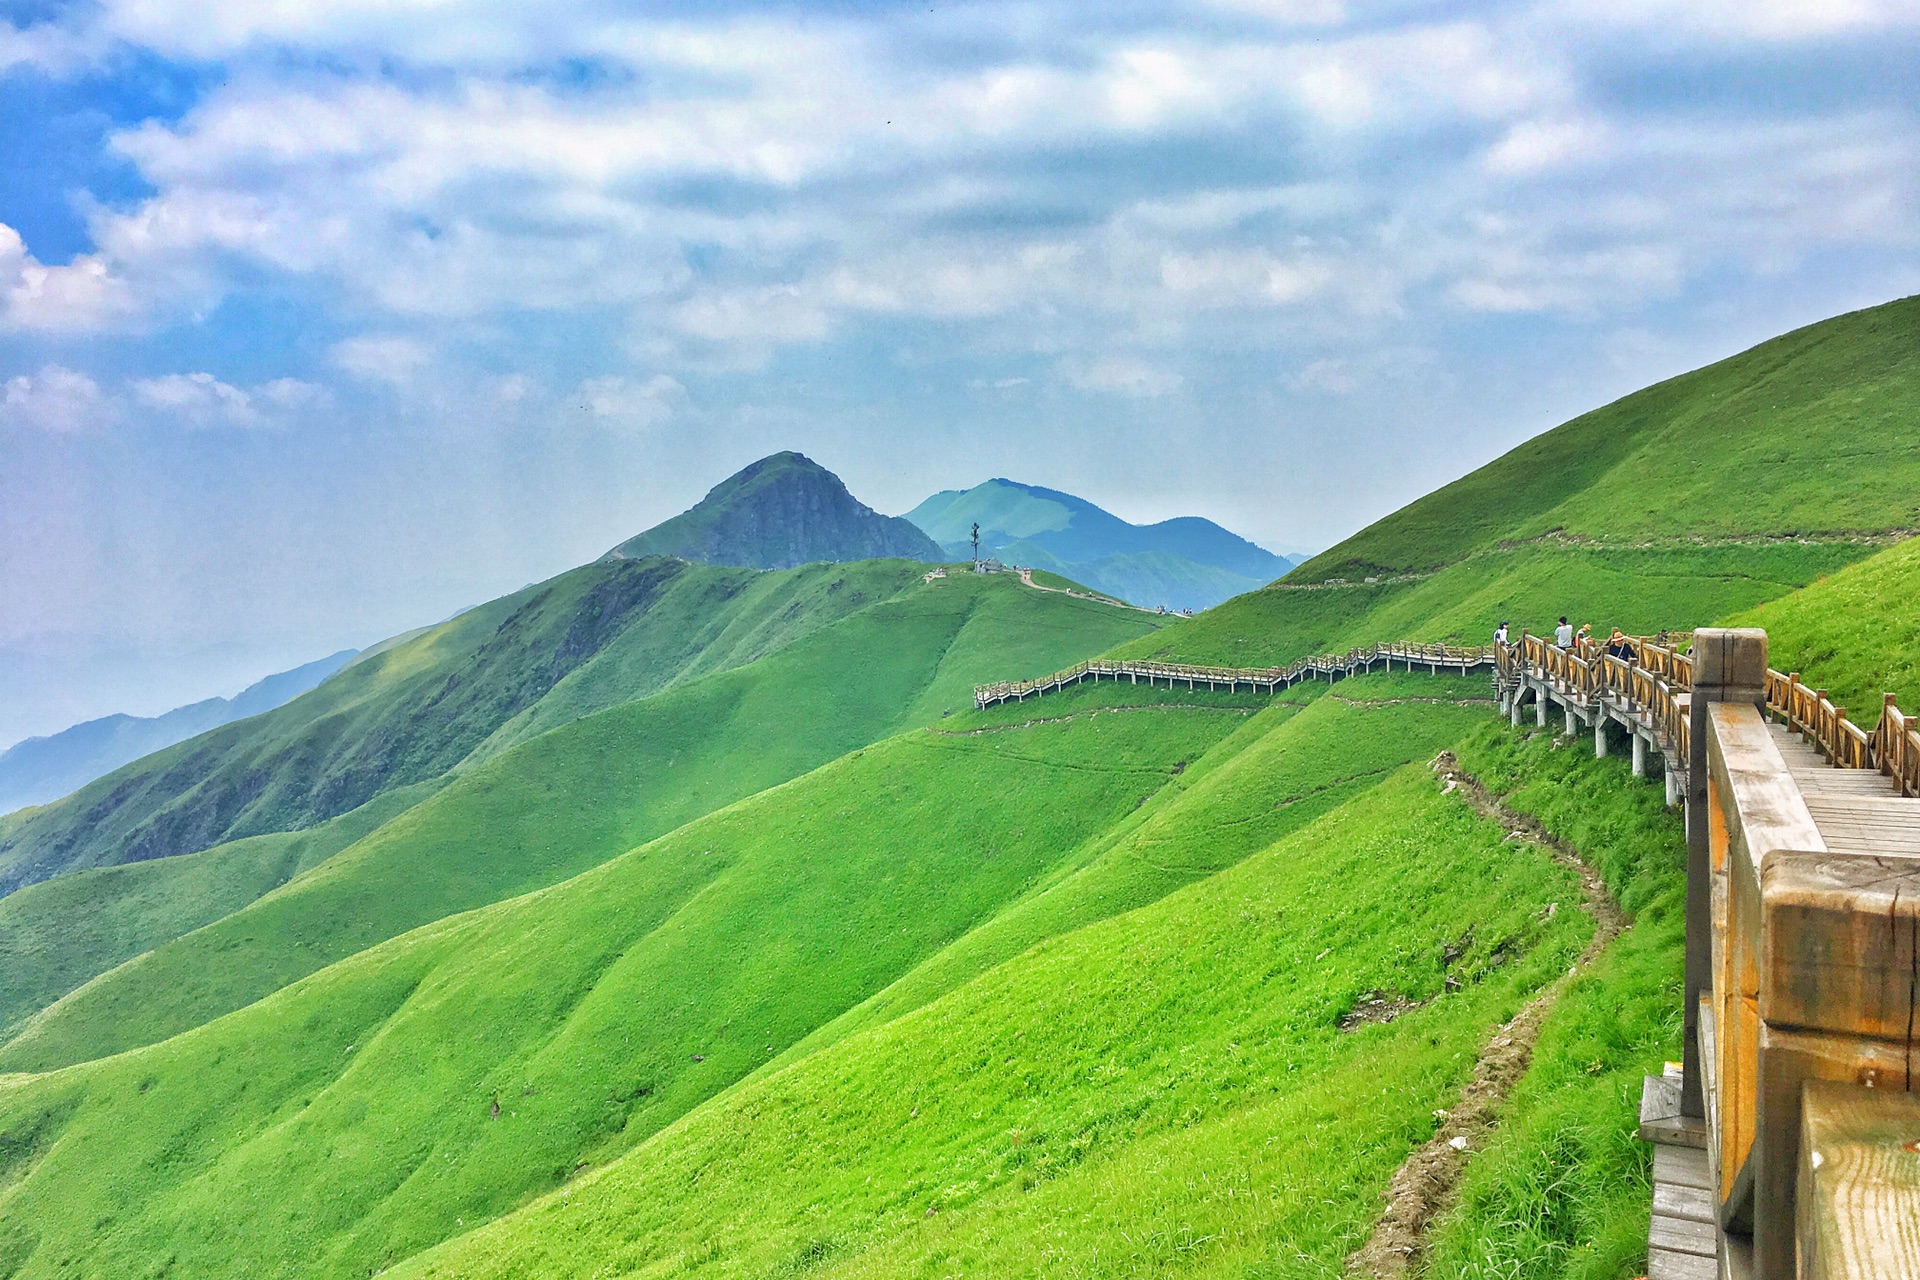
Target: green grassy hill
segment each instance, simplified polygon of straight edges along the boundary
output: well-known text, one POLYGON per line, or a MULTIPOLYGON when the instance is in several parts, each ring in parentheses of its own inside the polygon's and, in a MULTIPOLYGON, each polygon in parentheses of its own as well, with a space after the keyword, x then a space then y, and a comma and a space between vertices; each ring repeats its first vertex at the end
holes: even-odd
POLYGON ((435 924, 349 958, 247 1009, 147 1049, 0 1086, 0 1133, 46 1135, 14 1141, 2 1221, 0 1257, 24 1228, 39 1237, 42 1261, 84 1248, 100 1269, 136 1276, 171 1255, 183 1274, 356 1274, 458 1230, 461 1218, 496 1214, 633 1144, 879 989, 1022 893, 1086 840, 1129 815, 1247 714, 1224 705, 977 734, 922 732, 896 738, 693 823, 559 886, 435 924), (123 1227, 96 1235, 103 1213, 123 1227), (122 1188, 103 1203, 101 1178, 122 1188))
MULTIPOLYGON (((75 938, 53 946, 68 912, 13 914, 19 975, 0 985, 59 995, 94 978, 25 1025, 0 1050, 0 1070, 45 1070, 157 1041, 244 1005, 334 961, 439 918, 555 883, 706 813, 812 769, 865 744, 969 705, 972 685, 1011 665, 1034 672, 1052 669, 1160 625, 1147 615, 1028 589, 1011 578, 958 575, 910 589, 838 620, 754 663, 572 721, 465 769, 429 800, 348 843, 336 839, 327 861, 270 894, 223 911, 199 882, 175 881, 177 901, 204 915, 194 930, 168 940, 138 935, 154 949, 77 951, 75 938), (81 962, 128 961, 96 978, 81 962)), ((254 866, 253 845, 265 841, 291 850, 303 837, 272 835, 192 857, 254 866)), ((49 897, 73 878, 44 885, 49 897)))
POLYGON ((1730 624, 1763 627, 1769 632, 1771 667, 1800 673, 1809 686, 1823 688, 1860 723, 1870 726, 1878 722, 1883 694, 1893 693, 1907 714, 1920 713, 1920 543, 1920 538, 1892 547, 1847 568, 1809 590, 1784 597, 1730 618, 1730 624))
POLYGON ((384 793, 360 808, 304 831, 248 837, 198 853, 73 873, 36 884, 0 899, 0 1045, 18 1033, 24 1020, 95 976, 236 911, 349 846, 434 792, 441 779, 384 793))
POLYGON ((358 807, 386 790, 431 779, 457 766, 498 731, 514 736, 714 670, 739 665, 913 583, 921 570, 904 561, 812 566, 777 575, 699 567, 665 558, 591 564, 474 609, 402 643, 364 655, 317 689, 267 714, 221 728, 128 765, 52 805, 24 812, 0 830, 0 892, 71 870, 194 852, 240 837, 305 828, 358 807))
POLYGON ((1908 299, 1811 325, 1713 365, 1643 390, 1538 436, 1484 467, 1382 519, 1291 572, 1281 583, 1238 598, 1122 653, 1258 666, 1388 638, 1482 642, 1502 619, 1541 633, 1559 616, 1647 631, 1698 625, 1785 594, 1920 529, 1920 299, 1908 299))
MULTIPOLYGON (((963 709, 973 680, 1040 674, 1095 647, 1247 665, 1383 638, 1465 636, 1562 612, 1647 630, 1737 615, 1774 629, 1774 658, 1853 696, 1913 679, 1915 543, 1884 547, 1911 523, 1908 412, 1915 304, 1901 303, 1820 325, 1592 414, 1363 533, 1298 578, 1177 624, 969 574, 922 584, 913 565, 821 567, 742 580, 774 594, 701 636, 612 625, 593 644, 556 644, 599 577, 546 585, 475 628, 439 675, 486 674, 490 712, 453 718, 464 746, 444 786, 346 844, 348 823, 166 861, 207 900, 204 926, 151 946, 202 916, 127 889, 86 947, 152 947, 27 1020, 0 1058, 1 1277, 75 1276, 1080 1275, 1337 1275, 1371 1228, 1392 1171, 1437 1129, 1494 1031, 1530 999, 1554 997, 1533 1060, 1477 1145, 1422 1267, 1432 1277, 1555 1275, 1623 1280, 1645 1269, 1647 1151, 1631 1135, 1640 1077, 1677 1052, 1683 836, 1659 789, 1555 736, 1498 722, 1481 681, 1394 674, 1258 697, 1105 684, 984 712, 963 709), (1568 866, 1489 819, 1427 766, 1444 747, 1517 812, 1579 849, 1632 919, 1623 933, 1563 984, 1594 930, 1568 866), (570 655, 523 688, 482 633, 536 664, 570 655), (1385 1022, 1345 1018, 1376 995, 1401 1002, 1385 1022), (231 914, 217 914, 284 870, 294 878, 231 914), (1710 443, 1737 461, 1683 464, 1710 443)), ((15 896, 77 911, 85 880, 15 896)), ((24 1009, 55 987, 32 978, 0 992, 24 1009)), ((32 815, 0 824, 0 839, 37 838, 32 815)))

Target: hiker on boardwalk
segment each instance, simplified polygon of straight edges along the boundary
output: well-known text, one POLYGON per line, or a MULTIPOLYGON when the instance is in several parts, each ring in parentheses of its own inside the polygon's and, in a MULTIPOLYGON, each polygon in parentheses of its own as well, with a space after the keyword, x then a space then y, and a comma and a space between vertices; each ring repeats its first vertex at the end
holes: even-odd
POLYGON ((1563 615, 1559 619, 1554 631, 1554 647, 1564 650, 1570 650, 1574 643, 1574 629, 1567 617, 1563 615))
POLYGON ((1508 645, 1509 625, 1508 621, 1502 621, 1498 626, 1494 634, 1494 643, 1498 645, 1508 645))
POLYGON ((1607 643, 1606 652, 1609 656, 1632 662, 1635 656, 1633 647, 1627 636, 1618 628, 1614 628, 1607 643))

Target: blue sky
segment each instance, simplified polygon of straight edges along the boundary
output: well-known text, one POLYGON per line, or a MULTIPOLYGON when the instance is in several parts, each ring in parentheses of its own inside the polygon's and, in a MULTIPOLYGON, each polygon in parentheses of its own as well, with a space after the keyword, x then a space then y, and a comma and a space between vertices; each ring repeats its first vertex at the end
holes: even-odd
POLYGON ((1319 547, 1570 415, 1803 322, 1920 290, 1918 0, 1736 0, 1347 5, 1340 0, 1225 0, 1204 4, 619 4, 518 0, 124 0, 0 3, 0 743, 114 709, 149 713, 448 613, 577 563, 689 504, 732 469, 776 448, 809 452, 884 511, 999 474, 1080 493, 1135 521, 1201 513, 1276 548, 1319 547))

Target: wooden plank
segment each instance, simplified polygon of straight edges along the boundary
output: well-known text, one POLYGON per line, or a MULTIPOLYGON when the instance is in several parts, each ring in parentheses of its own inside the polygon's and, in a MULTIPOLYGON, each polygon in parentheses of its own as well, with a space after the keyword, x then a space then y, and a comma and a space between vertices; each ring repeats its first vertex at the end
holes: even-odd
MULTIPOLYGON (((1806 803, 1830 851, 1874 855, 1920 856, 1920 800, 1879 795, 1871 797, 1808 793, 1806 803)), ((1876 782, 1889 786, 1880 775, 1875 775, 1876 782)))
POLYGON ((1807 1085, 1803 1099, 1804 1142, 1800 1174, 1800 1275, 1808 1280, 1877 1280, 1920 1276, 1920 1149, 1920 1096, 1825 1082, 1807 1085))
POLYGON ((1693 1254, 1649 1247, 1647 1280, 1715 1280, 1717 1269, 1714 1259, 1693 1254))
POLYGON ((1649 1247, 1694 1254, 1711 1259, 1718 1255, 1719 1231, 1713 1223, 1675 1217, 1653 1216, 1650 1224, 1649 1247))
POLYGON ((1765 919, 1761 959, 1760 1013, 1770 1026, 1905 1042, 1913 1029, 1920 992, 1916 992, 1916 930, 1920 925, 1920 860, 1778 851, 1769 856, 1761 874, 1765 919))
POLYGON ((1826 849, 1801 792, 1788 772, 1782 754, 1757 709, 1748 703, 1717 702, 1708 704, 1712 735, 1711 769, 1716 781, 1722 785, 1721 804, 1738 815, 1738 830, 1728 832, 1736 848, 1745 854, 1756 876, 1764 856, 1776 849, 1823 853, 1826 849))
POLYGON ((1656 1184, 1687 1187, 1707 1191, 1713 1186, 1706 1151, 1674 1146, 1655 1147, 1653 1154, 1653 1174, 1656 1184))
POLYGON ((1711 1227, 1716 1225, 1711 1193, 1704 1187, 1686 1186, 1656 1181, 1653 1192, 1653 1213, 1655 1217, 1672 1218, 1702 1223, 1711 1227))
POLYGON ((1681 1104, 1681 1083, 1678 1077, 1648 1076, 1643 1078, 1643 1091, 1639 1115, 1639 1135, 1644 1142, 1702 1147, 1705 1141, 1704 1121, 1683 1116, 1681 1104))

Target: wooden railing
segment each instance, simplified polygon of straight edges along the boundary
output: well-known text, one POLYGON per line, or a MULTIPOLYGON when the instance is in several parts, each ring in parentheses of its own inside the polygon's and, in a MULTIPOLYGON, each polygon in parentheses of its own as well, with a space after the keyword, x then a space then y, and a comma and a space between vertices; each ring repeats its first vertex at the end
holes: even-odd
MULTIPOLYGON (((1875 728, 1858 726, 1826 693, 1766 666, 1764 632, 1706 631, 1629 637, 1622 651, 1587 642, 1561 649, 1533 635, 1483 648, 1393 643, 1304 659, 1285 667, 1249 669, 1095 660, 1042 679, 979 686, 978 706, 1037 696, 1089 678, 1273 692, 1304 679, 1335 679, 1399 662, 1412 671, 1490 670, 1503 708, 1517 722, 1528 697, 1543 725, 1550 702, 1592 727, 1600 751, 1613 724, 1632 735, 1636 774, 1649 747, 1662 756, 1670 801, 1686 803, 1688 844, 1685 1070, 1682 1111, 1705 1122, 1724 1277, 1751 1275, 1773 1280, 1887 1280, 1920 1277, 1920 858, 1831 853, 1764 717, 1783 720, 1835 766, 1883 772, 1905 797, 1920 796, 1920 724, 1885 694, 1875 728)), ((1920 828, 1920 805, 1890 818, 1920 828)))
POLYGON ((1129 660, 1091 660, 1035 680, 998 682, 975 687, 975 706, 982 709, 1001 703, 1044 695, 1087 680, 1109 680, 1181 687, 1276 692, 1300 681, 1342 677, 1380 665, 1390 670, 1396 660, 1409 669, 1417 667, 1463 673, 1495 664, 1493 647, 1414 643, 1389 643, 1350 650, 1345 653, 1309 656, 1284 667, 1234 668, 1129 660))

